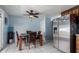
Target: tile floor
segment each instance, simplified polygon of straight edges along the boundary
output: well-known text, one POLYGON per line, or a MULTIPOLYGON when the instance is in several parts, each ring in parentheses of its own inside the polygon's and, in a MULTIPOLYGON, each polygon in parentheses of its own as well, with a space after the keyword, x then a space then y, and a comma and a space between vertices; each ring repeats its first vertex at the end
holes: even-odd
POLYGON ((27 45, 26 47, 23 45, 24 46, 22 50, 20 51, 17 49, 19 48, 15 46, 17 45, 13 44, 7 45, 9 46, 0 52, 3 53, 61 53, 61 52, 54 48, 53 47, 52 43, 46 43, 46 45, 45 43, 43 47, 40 47, 38 44, 36 48, 32 47, 34 46, 32 45, 30 50, 29 50, 27 45))

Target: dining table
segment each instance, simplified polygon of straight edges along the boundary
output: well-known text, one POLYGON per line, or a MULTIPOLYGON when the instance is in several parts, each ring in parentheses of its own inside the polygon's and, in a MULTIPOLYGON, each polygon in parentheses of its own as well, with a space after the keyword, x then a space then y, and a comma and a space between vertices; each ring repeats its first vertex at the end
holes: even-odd
MULTIPOLYGON (((29 34, 23 33, 21 33, 19 37, 20 38, 19 45, 19 50, 22 50, 22 45, 23 41, 25 46, 26 46, 26 43, 29 43, 29 35, 30 33, 29 34), (26 42, 26 41, 27 41, 27 42, 26 42)), ((40 46, 43 46, 43 35, 41 33, 39 36, 39 42, 40 46)), ((30 32, 32 33, 33 33, 35 32, 30 32)), ((37 33, 36 36, 37 37, 37 33)), ((37 38, 35 39, 37 40, 37 38)))

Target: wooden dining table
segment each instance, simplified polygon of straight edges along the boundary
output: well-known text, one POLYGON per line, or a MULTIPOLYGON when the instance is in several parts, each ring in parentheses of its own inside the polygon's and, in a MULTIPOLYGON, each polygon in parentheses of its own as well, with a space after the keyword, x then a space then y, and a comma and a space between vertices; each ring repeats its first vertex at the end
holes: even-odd
MULTIPOLYGON (((23 41, 26 47, 26 40, 27 41, 29 41, 29 37, 27 40, 27 36, 26 33, 21 33, 19 37, 20 38, 19 43, 19 50, 22 50, 22 43, 23 41)), ((39 40, 40 46, 43 46, 43 35, 41 33, 40 36, 39 40)), ((32 31, 31 33, 33 33, 32 31)), ((37 36, 37 35, 36 34, 36 36, 37 36)), ((30 42, 27 42, 28 43, 30 42)))

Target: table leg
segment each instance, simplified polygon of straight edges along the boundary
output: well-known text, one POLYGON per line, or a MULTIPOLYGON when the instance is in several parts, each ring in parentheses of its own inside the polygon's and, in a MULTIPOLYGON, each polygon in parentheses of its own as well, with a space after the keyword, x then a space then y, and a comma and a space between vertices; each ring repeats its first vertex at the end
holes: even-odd
POLYGON ((44 36, 40 35, 40 46, 43 46, 43 37, 44 36))
POLYGON ((19 45, 19 50, 22 50, 22 38, 20 36, 19 45))
POLYGON ((34 46, 36 49, 36 37, 34 37, 34 46))
POLYGON ((30 38, 28 38, 28 44, 30 50, 30 38))
POLYGON ((25 47, 26 45, 26 39, 25 37, 24 41, 25 47))
POLYGON ((17 46, 18 48, 19 41, 17 38, 17 46))

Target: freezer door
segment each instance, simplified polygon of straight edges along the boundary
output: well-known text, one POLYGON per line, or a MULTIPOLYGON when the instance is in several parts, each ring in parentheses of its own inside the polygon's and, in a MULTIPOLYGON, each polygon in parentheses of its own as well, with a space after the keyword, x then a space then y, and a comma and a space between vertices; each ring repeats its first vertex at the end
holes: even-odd
POLYGON ((56 48, 58 48, 58 20, 54 20, 56 21, 53 21, 53 46, 56 48))
POLYGON ((70 52, 70 20, 66 18, 67 19, 60 19, 59 24, 59 49, 64 52, 70 52))

